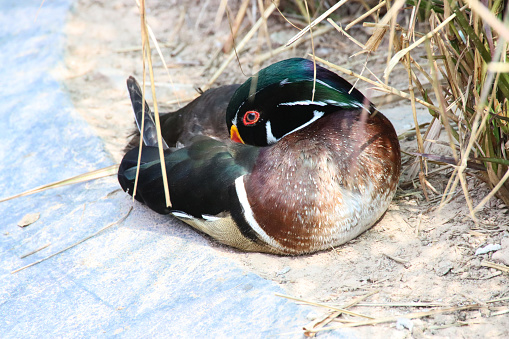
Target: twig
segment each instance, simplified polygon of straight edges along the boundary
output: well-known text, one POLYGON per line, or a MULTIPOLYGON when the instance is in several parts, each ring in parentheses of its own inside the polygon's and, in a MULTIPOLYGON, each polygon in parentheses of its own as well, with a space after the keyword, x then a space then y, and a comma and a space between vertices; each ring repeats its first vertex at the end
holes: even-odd
POLYGON ((349 0, 342 0, 334 5, 316 19, 303 29, 297 34, 287 42, 285 46, 287 47, 294 43, 294 42, 300 38, 312 28, 329 16, 332 13, 349 0))
POLYGON ((110 166, 101 169, 89 172, 59 181, 37 187, 21 193, 8 197, 0 199, 0 203, 17 198, 29 195, 47 190, 64 186, 83 182, 101 178, 112 175, 116 174, 118 171, 118 164, 110 166))
POLYGON ((234 49, 228 57, 214 74, 206 85, 201 88, 204 90, 209 89, 212 84, 213 84, 226 68, 230 62, 234 59, 236 55, 237 50, 238 54, 261 26, 264 18, 268 18, 275 9, 275 4, 270 4, 265 11, 263 16, 255 23, 251 29, 242 40, 236 47, 236 52, 234 49))
POLYGON ((501 298, 493 299, 485 302, 488 303, 492 303, 504 301, 509 301, 509 297, 503 297, 505 298, 501 298))
POLYGON ((374 7, 373 8, 354 20, 346 26, 344 30, 347 31, 354 25, 365 18, 370 15, 374 12, 378 10, 380 8, 385 5, 386 1, 385 0, 381 2, 376 6, 374 7))
POLYGON ((509 313, 509 309, 505 309, 507 310, 498 311, 500 312, 491 313, 490 316, 493 317, 491 316, 496 316, 505 314, 509 313))
POLYGON ((40 251, 46 248, 52 244, 50 243, 48 243, 37 249, 31 251, 21 256, 20 255, 20 259, 23 259, 40 251))
POLYGON ((411 302, 409 303, 358 303, 357 306, 372 307, 443 307, 448 306, 448 305, 440 303, 426 302, 411 302))
POLYGON ((492 262, 487 261, 483 261, 481 264, 481 266, 497 269, 504 272, 509 273, 509 267, 501 264, 497 264, 492 262))
POLYGON ((464 306, 458 307, 454 307, 422 312, 418 312, 406 314, 395 316, 384 317, 366 321, 344 324, 324 328, 311 331, 315 332, 331 330, 343 328, 378 324, 397 321, 397 319, 402 317, 411 319, 427 317, 428 316, 445 313, 465 310, 478 309, 484 306, 477 304, 473 305, 464 306))
MULTIPOLYGON (((309 331, 315 329, 322 328, 335 319, 343 313, 340 311, 334 311, 333 313, 329 314, 322 318, 314 321, 303 327, 306 332, 304 334, 308 337, 313 337, 317 334, 309 331)), ((352 306, 357 305, 362 301, 375 294, 379 292, 379 290, 375 290, 363 296, 361 296, 342 306, 341 309, 346 309, 352 306)))
POLYGON ((405 266, 408 265, 409 261, 404 259, 392 256, 386 253, 383 253, 383 255, 392 260, 396 262, 405 266))
MULTIPOLYGON (((116 49, 113 50, 114 53, 122 53, 137 52, 142 50, 142 47, 140 46, 130 46, 132 47, 128 47, 116 49)), ((165 48, 175 47, 175 42, 166 42, 162 43, 159 43, 159 46, 165 48)), ((151 47, 154 49, 155 49, 155 47, 151 47)))
POLYGON ((340 312, 354 316, 360 317, 368 319, 374 319, 372 317, 360 314, 343 309, 324 304, 318 303, 313 302, 298 298, 281 294, 277 293, 275 293, 276 296, 304 303, 309 305, 326 308, 340 312))

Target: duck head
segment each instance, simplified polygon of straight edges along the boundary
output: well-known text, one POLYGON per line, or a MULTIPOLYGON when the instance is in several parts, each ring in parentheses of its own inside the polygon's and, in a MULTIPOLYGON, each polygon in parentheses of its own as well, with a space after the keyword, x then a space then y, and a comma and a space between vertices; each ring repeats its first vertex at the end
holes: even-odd
POLYGON ((371 111, 372 104, 357 90, 348 82, 336 74, 316 64, 316 74, 315 93, 313 98, 314 66, 312 61, 301 58, 291 58, 271 65, 261 70, 238 88, 231 99, 226 112, 226 122, 232 141, 258 146, 265 146, 273 144, 285 136, 310 124, 325 115, 340 110, 351 110, 365 108, 371 111))

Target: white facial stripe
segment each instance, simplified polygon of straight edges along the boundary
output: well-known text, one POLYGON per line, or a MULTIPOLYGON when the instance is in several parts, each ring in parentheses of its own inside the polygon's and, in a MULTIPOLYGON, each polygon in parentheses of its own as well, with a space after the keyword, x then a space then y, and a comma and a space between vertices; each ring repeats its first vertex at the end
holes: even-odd
POLYGON ((278 141, 278 139, 276 139, 272 132, 271 125, 270 121, 267 121, 266 126, 266 136, 267 144, 272 144, 278 141))
POLYGON ((282 86, 288 83, 290 83, 288 78, 286 78, 280 82, 280 86, 282 86))
POLYGON ((261 239, 274 248, 281 250, 285 249, 264 231, 259 225, 254 217, 253 213, 249 204, 243 180, 244 176, 240 176, 235 181, 235 186, 238 198, 244 212, 244 217, 249 226, 259 235, 261 239))
POLYGON ((318 111, 316 110, 312 113, 314 113, 314 117, 304 124, 289 132, 282 136, 281 138, 305 127, 309 125, 313 122, 320 118, 324 115, 324 112, 318 111))
POLYGON ((325 102, 320 101, 302 100, 304 101, 287 102, 278 104, 278 106, 286 106, 305 105, 310 105, 325 106, 327 105, 327 101, 325 102))

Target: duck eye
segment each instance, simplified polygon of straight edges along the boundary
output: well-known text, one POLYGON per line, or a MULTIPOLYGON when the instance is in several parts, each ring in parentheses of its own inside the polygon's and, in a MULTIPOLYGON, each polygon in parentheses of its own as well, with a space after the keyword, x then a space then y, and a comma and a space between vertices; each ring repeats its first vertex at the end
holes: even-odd
POLYGON ((243 121, 244 125, 252 125, 256 123, 259 119, 260 117, 260 113, 256 111, 248 111, 244 114, 243 121))

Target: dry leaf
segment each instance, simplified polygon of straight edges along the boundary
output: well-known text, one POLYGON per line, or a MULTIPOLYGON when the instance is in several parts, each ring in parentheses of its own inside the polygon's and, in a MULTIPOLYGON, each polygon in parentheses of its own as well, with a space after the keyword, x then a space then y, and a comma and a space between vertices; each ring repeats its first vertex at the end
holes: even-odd
POLYGON ((31 213, 27 214, 19 221, 17 225, 21 227, 25 227, 30 225, 38 220, 40 216, 40 213, 31 213))

